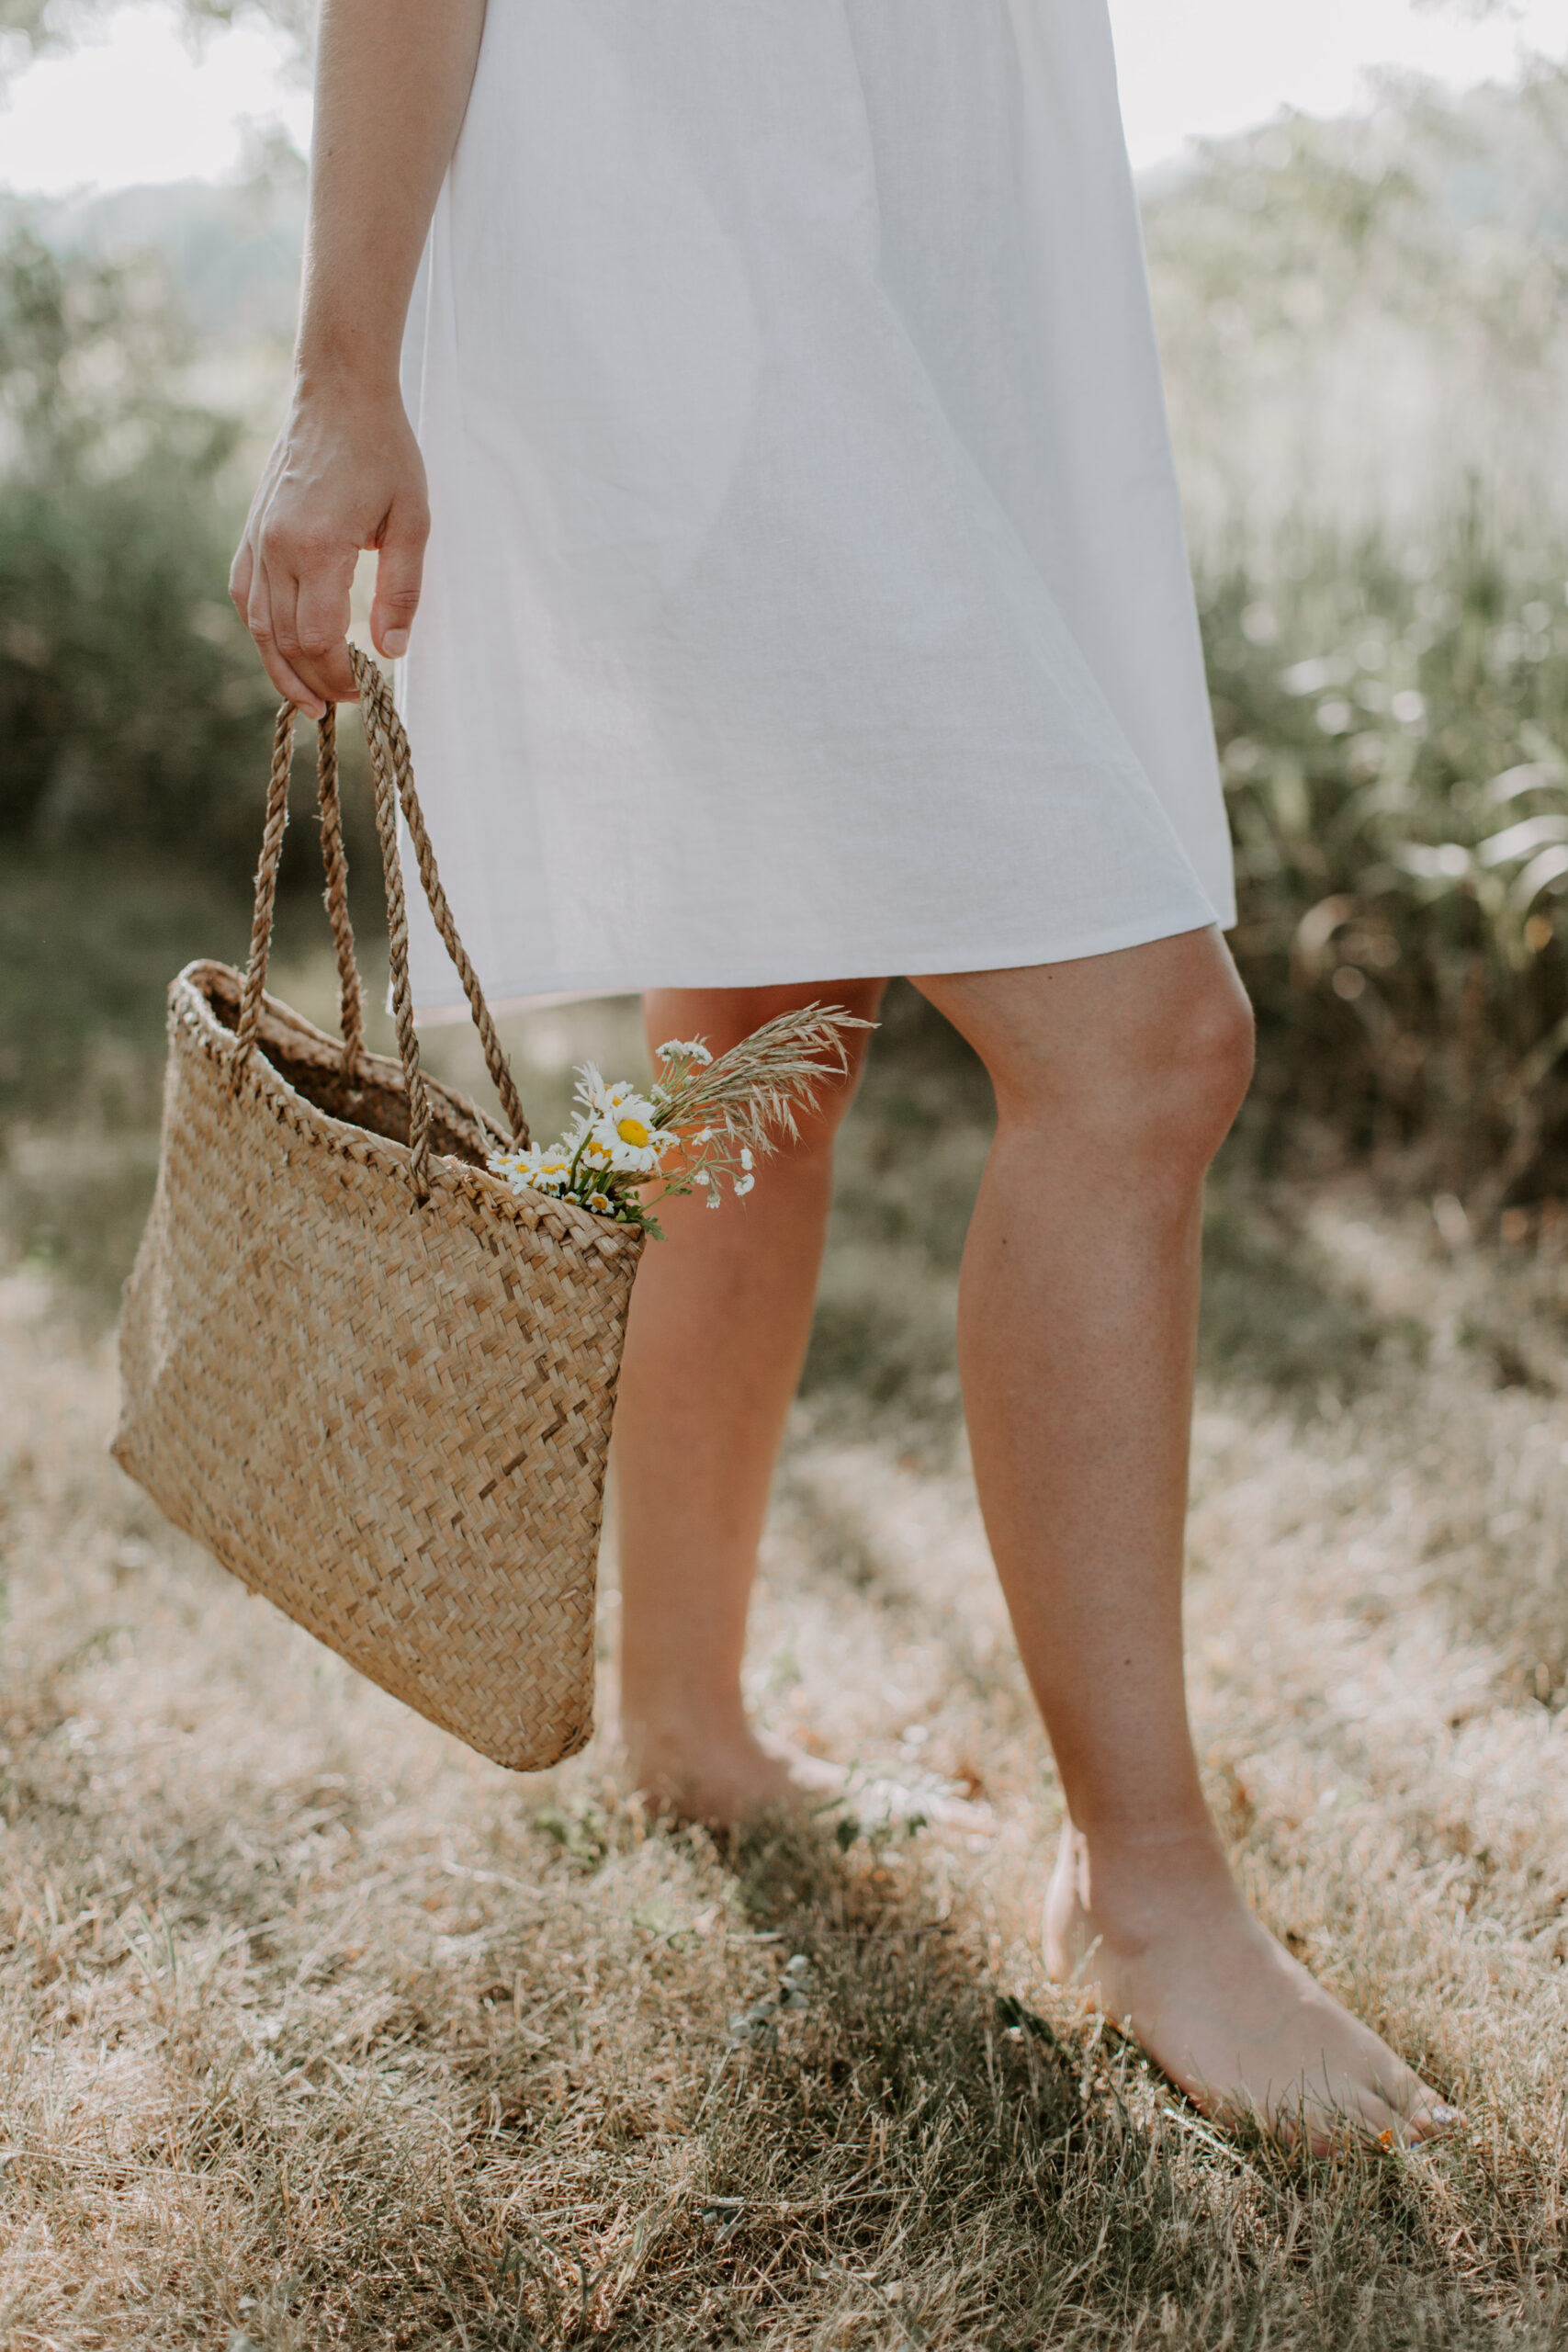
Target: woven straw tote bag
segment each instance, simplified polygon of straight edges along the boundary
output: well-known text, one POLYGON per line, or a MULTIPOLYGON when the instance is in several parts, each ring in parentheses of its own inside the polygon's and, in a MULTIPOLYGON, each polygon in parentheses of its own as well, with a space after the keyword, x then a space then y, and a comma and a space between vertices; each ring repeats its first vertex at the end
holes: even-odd
POLYGON ((483 1165, 506 1135, 485 1114, 420 1071, 396 823, 400 800, 436 925, 458 969, 514 1141, 528 1132, 480 988, 454 929, 415 795, 408 745, 379 669, 355 653, 386 879, 398 1061, 367 1053, 347 903, 332 707, 321 725, 318 758, 327 904, 337 948, 343 1037, 336 1041, 264 991, 297 713, 279 711, 247 972, 194 962, 173 983, 160 1170, 153 1205, 125 1296, 120 1335, 123 1401, 114 1455, 178 1527, 369 1678, 502 1765, 539 1770, 580 1749, 592 1733, 596 1559, 613 1398, 641 1234, 565 1204, 512 1191, 483 1165))

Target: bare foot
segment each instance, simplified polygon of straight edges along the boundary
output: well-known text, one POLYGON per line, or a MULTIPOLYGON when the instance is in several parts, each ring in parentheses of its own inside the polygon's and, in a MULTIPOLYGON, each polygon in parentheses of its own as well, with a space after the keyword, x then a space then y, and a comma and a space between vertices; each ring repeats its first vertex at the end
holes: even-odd
POLYGON ((1226 2123, 1251 2117, 1286 2141, 1304 2128, 1314 2154, 1354 2133, 1409 2143, 1450 2130, 1458 2117, 1382 2040, 1330 1996, 1248 1911, 1213 1836, 1197 1830, 1179 1847, 1139 1852, 1108 1867, 1091 1860, 1087 1840, 1066 1826, 1044 1908, 1043 1935, 1046 1969, 1055 1982, 1078 1982, 1112 2020, 1128 2026, 1149 2055, 1207 2115, 1226 2123))
POLYGON ((744 1724, 718 1737, 707 1733, 695 1747, 687 1736, 659 1736, 644 1726, 624 1727, 621 1748, 636 1787, 655 1808, 711 1827, 731 1826, 761 1813, 781 1809, 815 1813, 839 1805, 865 1818, 900 1820, 920 1817, 937 1826, 988 1835, 990 1809, 955 1797, 909 1788, 901 1782, 816 1758, 776 1736, 744 1724))
POLYGON ((662 1735, 644 1725, 624 1724, 621 1738, 622 1754, 633 1783, 654 1809, 712 1827, 730 1826, 772 1809, 811 1810, 841 1796, 849 1776, 844 1770, 743 1724, 719 1735, 706 1730, 699 1745, 686 1736, 662 1735))

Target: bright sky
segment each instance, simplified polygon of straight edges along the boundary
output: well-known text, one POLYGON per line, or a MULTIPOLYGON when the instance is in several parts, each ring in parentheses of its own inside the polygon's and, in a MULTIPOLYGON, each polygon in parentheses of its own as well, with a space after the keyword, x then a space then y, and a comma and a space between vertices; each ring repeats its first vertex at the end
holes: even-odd
MULTIPOLYGON (((1428 74, 1455 89, 1511 75, 1521 50, 1568 51, 1562 0, 1516 0, 1510 12, 1477 24, 1454 12, 1417 11, 1409 0, 1111 0, 1130 148, 1139 169, 1176 154, 1189 136, 1230 132, 1268 119, 1286 104, 1317 115, 1344 111, 1364 96, 1363 70, 1386 62, 1428 74)), ((209 40, 197 58, 182 41, 158 0, 143 0, 117 16, 107 37, 25 72, 0 117, 0 186, 51 194, 181 178, 222 176, 240 162, 246 123, 282 124, 298 141, 308 137, 310 101, 283 71, 281 46, 263 32, 247 28, 209 40)))

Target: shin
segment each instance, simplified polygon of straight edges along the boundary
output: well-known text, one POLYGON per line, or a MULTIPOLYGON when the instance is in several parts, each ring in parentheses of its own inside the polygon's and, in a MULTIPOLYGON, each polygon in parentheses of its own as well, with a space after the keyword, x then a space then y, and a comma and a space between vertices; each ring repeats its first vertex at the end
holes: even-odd
POLYGON ((1181 1658, 1180 1590, 1204 1171, 1237 1110, 1250 1070, 1250 1014, 1218 935, 1201 932, 1073 964, 921 982, 983 1056, 996 1088, 999 1125, 965 1250, 960 1308, 961 1364, 974 1462, 986 1522, 1027 1668, 1053 1742, 1074 1824, 1110 1849, 1201 1833, 1206 1822, 1187 1728, 1181 1658))
MULTIPOLYGON (((773 1469, 808 1340, 830 1198, 833 1138, 851 1101, 863 1056, 864 1035, 854 1045, 849 1078, 823 1091, 816 1114, 801 1122, 800 1139, 764 1162, 755 1191, 710 1215, 700 1197, 669 1201, 659 1212, 668 1238, 647 1250, 634 1295, 615 1424, 617 1522, 622 1589, 621 1737, 635 1776, 691 1810, 721 1816, 768 1792, 741 1703, 740 1670, 747 1611, 773 1469)), ((671 1035, 704 1035, 719 1053, 783 1012, 817 1000, 874 1019, 881 984, 854 982, 787 989, 659 992, 646 1001, 650 1045, 671 1035)))

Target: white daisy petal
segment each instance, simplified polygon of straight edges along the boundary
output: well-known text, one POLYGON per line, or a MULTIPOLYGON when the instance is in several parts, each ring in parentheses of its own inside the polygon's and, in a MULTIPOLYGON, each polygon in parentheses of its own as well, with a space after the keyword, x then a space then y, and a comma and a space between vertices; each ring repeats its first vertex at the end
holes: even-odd
POLYGON ((491 1155, 487 1165, 514 1191, 530 1190, 550 1194, 562 1193, 570 1181, 571 1155, 559 1146, 543 1147, 530 1146, 522 1150, 491 1155))

